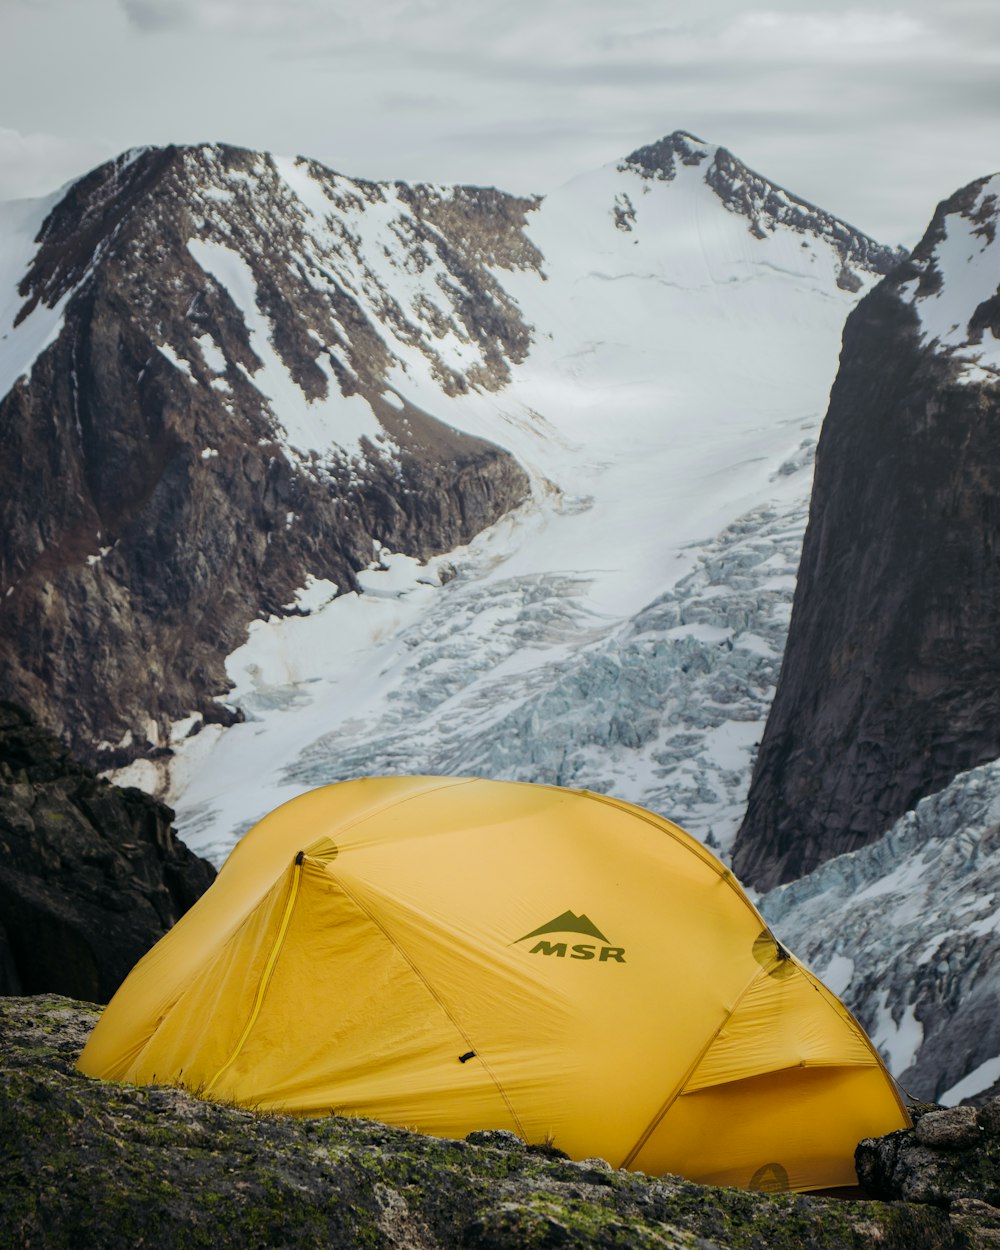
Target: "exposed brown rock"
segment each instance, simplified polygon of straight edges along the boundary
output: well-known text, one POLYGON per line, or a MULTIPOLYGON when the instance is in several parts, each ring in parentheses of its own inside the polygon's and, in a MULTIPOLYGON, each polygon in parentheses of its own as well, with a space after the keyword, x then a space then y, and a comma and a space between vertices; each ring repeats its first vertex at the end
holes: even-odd
POLYGON ((920 1144, 937 1149, 964 1149, 978 1143, 982 1134, 977 1118, 976 1109, 970 1106, 958 1106, 928 1113, 917 1120, 914 1129, 916 1139, 920 1144))
MULTIPOLYGON (((370 564, 374 542, 422 559, 464 542, 526 497, 527 476, 504 451, 444 425, 405 401, 388 402, 385 378, 393 353, 351 289, 358 245, 337 207, 388 196, 391 187, 354 183, 312 165, 331 204, 325 233, 288 192, 269 157, 229 148, 165 148, 108 164, 73 186, 45 223, 39 251, 21 287, 24 314, 71 291, 61 334, 0 403, 0 530, 0 694, 27 707, 90 763, 115 764, 167 746, 166 726, 195 712, 217 719, 227 684, 223 659, 243 641, 253 618, 284 612, 309 573, 356 590, 355 574, 370 564), (327 394, 331 372, 344 395, 365 396, 385 433, 352 453, 292 454, 271 404, 252 383, 260 364, 241 312, 225 287, 199 266, 188 244, 193 240, 229 247, 253 273, 259 312, 271 319, 274 347, 306 399, 327 394), (205 359, 210 342, 226 363, 221 375, 205 359)), ((384 296, 383 318, 401 324, 451 390, 498 385, 527 349, 530 333, 492 275, 493 266, 534 266, 539 259, 521 231, 533 201, 461 188, 451 196, 411 187, 400 204, 412 236, 400 250, 401 266, 432 255, 454 279, 431 309, 440 325, 467 341, 479 357, 466 376, 452 375, 436 347, 434 327, 384 296)))
POLYGON ((986 1134, 996 1137, 1000 1135, 1000 1097, 995 1097, 979 1108, 977 1115, 978 1124, 986 1134))
POLYGON ((965 1106, 932 1111, 916 1120, 915 1129, 901 1130, 881 1138, 863 1140, 857 1147, 855 1158, 859 1180, 865 1192, 879 1199, 932 1204, 948 1208, 967 1221, 985 1214, 987 1227, 994 1227, 995 1208, 1000 1208, 1000 1141, 977 1127, 975 1108, 965 1106), (980 1209, 973 1204, 986 1204, 980 1209))

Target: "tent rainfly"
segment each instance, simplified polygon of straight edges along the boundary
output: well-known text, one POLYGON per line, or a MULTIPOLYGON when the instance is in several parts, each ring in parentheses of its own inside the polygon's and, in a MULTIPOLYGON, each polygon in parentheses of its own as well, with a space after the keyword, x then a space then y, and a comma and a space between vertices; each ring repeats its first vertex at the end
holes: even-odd
POLYGON ((484 1127, 510 1129, 530 1143, 549 1141, 575 1158, 601 1156, 617 1167, 682 1175, 702 1183, 794 1191, 856 1185, 852 1156, 858 1140, 910 1124, 896 1089, 867 1036, 843 1004, 777 942, 730 872, 681 828, 636 806, 588 792, 537 785, 454 778, 388 777, 344 782, 309 792, 276 809, 243 837, 206 894, 137 965, 104 1012, 78 1064, 88 1075, 141 1084, 175 1083, 214 1098, 302 1115, 354 1114, 452 1139, 484 1127))

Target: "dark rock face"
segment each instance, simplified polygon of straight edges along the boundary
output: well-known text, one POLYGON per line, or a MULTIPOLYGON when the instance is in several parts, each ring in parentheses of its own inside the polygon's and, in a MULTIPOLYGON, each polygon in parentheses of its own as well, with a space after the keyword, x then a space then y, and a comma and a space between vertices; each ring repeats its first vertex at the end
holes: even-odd
POLYGON ((531 335, 490 269, 535 266, 540 259, 521 231, 532 201, 463 187, 446 196, 431 189, 351 182, 303 161, 292 171, 324 205, 313 214, 291 191, 269 157, 227 148, 165 149, 129 154, 76 183, 45 221, 34 260, 21 284, 21 321, 67 297, 61 332, 0 402, 0 694, 27 707, 90 763, 119 764, 164 744, 168 722, 190 715, 226 716, 214 699, 227 689, 223 658, 242 642, 254 617, 284 612, 308 574, 356 590, 355 573, 369 566, 374 542, 423 559, 467 540, 526 497, 525 472, 501 449, 452 429, 393 393, 385 378, 397 361, 390 343, 405 343, 421 351, 444 394, 503 385, 509 364, 525 355, 531 335), (375 435, 318 452, 296 446, 286 427, 289 412, 255 385, 265 347, 277 354, 302 407, 333 395, 367 406, 375 435), (394 210, 400 273, 435 265, 437 300, 405 308, 379 283, 356 233, 367 212, 394 210), (253 288, 252 307, 237 307, 228 287, 196 259, 220 255, 253 288), (447 334, 469 344, 470 364, 462 375, 448 365, 437 344, 447 334))
POLYGON ((385 1250, 544 1250, 762 1250, 956 1250, 978 1244, 975 1212, 959 1229, 954 1216, 933 1206, 846 1201, 699 1187, 680 1179, 614 1171, 602 1160, 572 1161, 547 1157, 546 1149, 510 1141, 477 1143, 427 1138, 352 1117, 302 1121, 204 1101, 165 1087, 128 1087, 85 1079, 73 1067, 98 1012, 86 1004, 51 998, 0 1000, 0 1224, 10 1245, 53 1248, 85 1245, 172 1250, 207 1246, 258 1250, 277 1246, 385 1250))
POLYGON ((122 790, 101 780, 75 762, 52 735, 32 724, 27 716, 9 704, 0 704, 0 994, 58 992, 106 1002, 133 966, 211 884, 215 874, 211 865, 192 854, 173 834, 171 810, 136 789, 122 790))
MULTIPOLYGON (((996 664, 997 608, 1000 597, 1000 387, 962 375, 970 353, 947 349, 921 334, 919 302, 941 288, 934 250, 944 237, 944 218, 972 212, 977 183, 941 206, 918 250, 859 304, 845 326, 841 364, 817 450, 815 484, 782 672, 751 783, 747 815, 735 846, 734 869, 743 880, 764 889, 804 874, 827 858, 872 842, 922 797, 940 789, 961 772, 1000 756, 1000 667, 996 664)), ((970 306, 967 345, 975 342, 971 324, 981 309, 970 306)))

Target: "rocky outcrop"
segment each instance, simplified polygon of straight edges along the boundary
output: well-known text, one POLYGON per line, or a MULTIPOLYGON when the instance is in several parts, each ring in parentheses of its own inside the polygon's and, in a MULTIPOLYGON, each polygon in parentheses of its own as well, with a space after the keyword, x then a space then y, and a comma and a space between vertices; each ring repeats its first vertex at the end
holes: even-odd
POLYGON ((734 869, 744 881, 763 889, 800 876, 825 859, 870 843, 923 796, 940 789, 959 773, 1000 756, 1000 671, 996 663, 996 606, 1000 599, 1000 357, 991 321, 1000 269, 996 222, 1000 178, 976 182, 940 206, 919 249, 859 304, 845 326, 841 363, 817 451, 815 483, 782 673, 757 760, 745 820, 735 848, 734 869))
POLYGON ((405 375, 404 349, 435 381, 441 397, 471 388, 496 389, 527 350, 531 333, 493 275, 496 268, 534 267, 540 259, 521 231, 532 202, 496 192, 354 183, 304 160, 279 168, 270 157, 230 148, 168 148, 130 153, 76 183, 45 218, 20 293, 22 305, 0 348, 0 361, 24 370, 0 401, 0 530, 0 694, 27 707, 90 764, 113 765, 168 745, 168 726, 179 719, 226 719, 224 658, 242 642, 254 618, 293 611, 295 594, 311 574, 351 591, 377 544, 421 558, 463 543, 526 497, 528 477, 500 448, 450 428, 397 393, 389 374, 405 375), (441 343, 459 344, 466 371, 458 370, 441 343), (394 282, 412 297, 401 304, 394 282))
POLYGON ((200 1100, 164 1086, 137 1088, 87 1080, 73 1066, 98 1012, 87 1004, 54 998, 0 1000, 0 1224, 11 1246, 56 1248, 82 1245, 177 1250, 187 1247, 368 1247, 400 1250, 520 1250, 561 1246, 567 1250, 667 1250, 802 1250, 960 1250, 978 1227, 974 1213, 959 1227, 954 1216, 934 1206, 846 1201, 703 1187, 675 1178, 615 1171, 599 1159, 571 1162, 542 1145, 526 1146, 510 1134, 481 1132, 462 1142, 423 1137, 356 1118, 298 1120, 200 1100))
POLYGON ((972 1248, 996 1246, 1000 1240, 1000 1099, 995 1099, 978 1110, 964 1105, 946 1109, 930 1106, 914 1117, 914 1129, 898 1131, 883 1138, 862 1140, 855 1154, 859 1180, 866 1191, 878 1199, 935 1205, 948 1210, 951 1225, 968 1239, 967 1244, 972 1248))
POLYGON ((106 1002, 133 966, 209 886, 215 875, 211 865, 191 853, 173 834, 171 810, 136 789, 122 790, 96 777, 73 760, 52 735, 32 724, 24 713, 8 704, 0 704, 0 994, 58 992, 106 1002))

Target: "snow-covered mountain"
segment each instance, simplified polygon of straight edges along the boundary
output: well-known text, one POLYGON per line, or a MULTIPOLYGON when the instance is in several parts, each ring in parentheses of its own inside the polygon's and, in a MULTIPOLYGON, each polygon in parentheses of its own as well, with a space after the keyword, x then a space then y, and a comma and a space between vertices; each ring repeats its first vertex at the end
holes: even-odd
POLYGON ((526 352, 530 332, 490 271, 541 262, 521 230, 533 203, 491 191, 374 186, 345 180, 309 164, 225 148, 135 151, 95 171, 46 203, 9 206, 0 226, 10 258, 0 332, 0 522, 3 534, 0 650, 2 693, 28 706, 90 762, 118 762, 158 747, 169 723, 187 715, 230 718, 213 697, 227 690, 224 662, 259 612, 281 611, 311 574, 354 589, 378 539, 423 557, 465 541, 528 494, 528 478, 509 455, 429 416, 394 390, 388 375, 402 368, 395 344, 434 379, 433 395, 500 386, 509 362, 526 352))
POLYGON ((811 474, 810 455, 835 369, 842 321, 860 291, 897 259, 889 251, 746 169, 725 150, 678 133, 538 199, 489 190, 356 182, 308 162, 214 147, 133 151, 43 204, 16 207, 21 250, 8 275, 0 420, 9 469, 1 496, 6 535, 0 620, 4 689, 105 764, 135 761, 129 776, 179 802, 183 833, 220 854, 246 824, 299 788, 363 771, 468 771, 590 785, 667 811, 724 846, 734 830, 780 657, 811 474))
MULTIPOLYGON (((360 183, 310 163, 217 147, 134 151, 45 202, 0 206, 0 436, 3 440, 0 693, 22 701, 125 779, 172 797, 185 839, 219 861, 242 830, 283 799, 341 776, 401 772, 473 773, 592 787, 663 811, 728 856, 782 661, 812 483, 812 462, 848 312, 901 258, 746 169, 728 152, 679 132, 541 198, 483 189, 360 183)), ((957 541, 925 542, 933 567, 901 558, 927 526, 929 501, 960 530, 975 518, 988 557, 998 489, 990 440, 997 368, 996 180, 982 180, 941 207, 923 244, 851 317, 831 411, 854 415, 824 429, 819 470, 838 469, 812 509, 817 538, 830 542, 833 499, 856 521, 867 559, 842 561, 843 585, 809 555, 804 580, 871 610, 865 621, 947 623, 909 663, 917 697, 897 725, 896 778, 916 761, 921 783, 890 813, 905 786, 873 776, 883 755, 847 722, 868 757, 853 807, 887 823, 970 764, 999 756, 991 680, 995 590, 957 541), (884 593, 908 566, 914 596, 887 612, 884 593), (932 685, 961 654, 973 656, 970 682, 932 685), (978 598, 947 580, 950 567, 984 577, 978 598), (927 749, 928 708, 948 729, 927 749), (946 699, 979 683, 980 702, 946 699)), ((955 1098, 985 1090, 1000 1074, 992 1025, 994 768, 963 776, 874 844, 764 898, 775 932, 849 1000, 914 1093, 955 1098)), ((820 692, 821 652, 790 667, 826 717, 840 702, 820 692)), ((865 641, 832 654, 838 675, 870 674, 865 641)), ((887 686, 905 687, 890 659, 905 630, 876 651, 887 686)), ((852 820, 816 833, 834 848, 852 820)), ((808 754, 800 759, 812 783, 825 775, 808 754)), ((761 865, 784 853, 762 842, 761 865)))
MULTIPOLYGON (((484 256, 483 223, 462 238, 501 293, 492 303, 513 329, 493 366, 477 338, 437 333, 427 305, 458 282, 415 259, 399 240, 412 238, 413 188, 366 188, 305 165, 276 165, 297 204, 309 207, 309 237, 324 233, 326 270, 345 286, 344 263, 378 276, 378 288, 349 272, 359 305, 386 345, 382 393, 511 453, 530 475, 530 499, 473 541, 426 566, 409 558, 414 549, 376 534, 369 568, 355 575, 361 596, 318 566, 285 611, 266 612, 226 664, 244 724, 177 740, 199 724, 196 710, 175 724, 170 756, 140 761, 128 776, 152 788, 166 780, 186 838, 220 856, 242 829, 283 798, 334 778, 377 772, 471 772, 592 786, 672 813, 723 847, 735 829, 781 655, 811 476, 811 451, 834 373, 842 322, 853 301, 897 258, 860 234, 754 175, 723 150, 677 133, 533 202, 489 201, 475 211, 488 218, 500 202, 521 240, 484 256), (424 338, 398 327, 424 318, 424 338), (384 316, 391 295, 401 315, 384 316)), ((236 265, 218 253, 211 273, 221 287, 236 265)), ((422 189, 423 200, 446 201, 447 191, 422 189)), ((245 293, 237 301, 251 319, 255 310, 245 293)))

